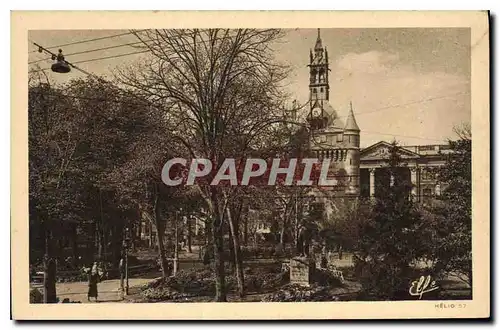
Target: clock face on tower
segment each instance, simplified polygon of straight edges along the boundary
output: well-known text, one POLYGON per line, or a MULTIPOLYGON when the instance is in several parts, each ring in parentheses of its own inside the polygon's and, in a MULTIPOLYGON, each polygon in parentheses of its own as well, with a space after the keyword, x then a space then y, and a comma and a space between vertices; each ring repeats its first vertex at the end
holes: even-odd
POLYGON ((316 117, 320 117, 321 113, 321 109, 317 108, 316 108, 312 110, 312 116, 318 118, 316 117))

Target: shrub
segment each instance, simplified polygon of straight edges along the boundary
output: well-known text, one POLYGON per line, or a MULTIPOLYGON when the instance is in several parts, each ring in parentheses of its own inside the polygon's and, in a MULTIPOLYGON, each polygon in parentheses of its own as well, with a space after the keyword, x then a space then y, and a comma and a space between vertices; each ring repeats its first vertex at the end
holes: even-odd
MULTIPOLYGON (((182 270, 177 273, 176 276, 172 276, 165 279, 160 279, 150 283, 146 286, 146 290, 150 289, 162 291, 166 288, 182 293, 188 293, 200 296, 209 295, 215 295, 215 279, 213 271, 209 268, 203 268, 201 269, 196 269, 182 270)), ((228 291, 235 287, 236 282, 233 276, 226 276, 226 287, 228 291)), ((171 295, 170 291, 165 295, 171 295)))
POLYGON ((335 287, 339 287, 342 286, 341 280, 334 276, 333 275, 330 271, 321 269, 316 269, 313 273, 312 277, 312 281, 317 284, 321 286, 335 287))
POLYGON ((35 288, 30 291, 30 303, 43 303, 43 294, 37 289, 35 288))
POLYGON ((339 298, 331 295, 325 287, 316 286, 310 287, 305 287, 293 284, 290 284, 271 294, 264 296, 261 301, 264 302, 295 302, 318 301, 338 301, 339 298))
POLYGON ((280 272, 282 273, 246 274, 245 277, 245 287, 247 292, 256 292, 267 291, 277 289, 285 284, 289 283, 289 272, 280 272))
POLYGON ((182 293, 174 290, 168 287, 160 287, 158 288, 149 288, 143 291, 141 294, 145 299, 151 302, 160 301, 165 301, 184 300, 194 296, 193 294, 186 293, 182 293))
MULTIPOLYGON (((151 282, 144 286, 141 294, 147 301, 161 301, 184 300, 197 296, 215 296, 215 279, 213 270, 209 267, 198 269, 192 269, 179 271, 177 275, 165 279, 161 278, 151 282)), ((247 292, 257 292, 274 290, 288 283, 289 283, 289 271, 282 272, 278 264, 254 267, 248 267, 244 269, 245 277, 245 288, 247 292)), ((237 280, 234 274, 228 274, 225 276, 227 293, 233 291, 237 288, 237 280)))

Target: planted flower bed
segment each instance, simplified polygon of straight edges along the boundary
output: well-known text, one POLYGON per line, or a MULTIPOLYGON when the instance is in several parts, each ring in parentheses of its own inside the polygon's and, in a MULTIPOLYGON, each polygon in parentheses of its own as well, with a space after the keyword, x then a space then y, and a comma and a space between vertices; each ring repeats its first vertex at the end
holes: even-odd
MULTIPOLYGON (((145 300, 153 302, 158 301, 176 301, 190 299, 194 297, 207 296, 215 296, 215 276, 213 270, 208 267, 198 269, 181 270, 176 276, 170 277, 166 279, 159 279, 146 285, 141 293, 142 296, 145 300)), ((289 272, 282 272, 280 266, 276 265, 268 265, 254 268, 246 268, 244 271, 245 289, 247 293, 269 292, 275 290, 289 282, 289 272)), ((237 280, 234 274, 229 274, 225 276, 227 292, 235 292, 237 287, 237 280)))
POLYGON ((261 302, 296 302, 319 301, 338 301, 339 299, 329 293, 327 287, 319 286, 305 287, 298 285, 294 284, 290 284, 283 287, 277 291, 262 298, 261 302))

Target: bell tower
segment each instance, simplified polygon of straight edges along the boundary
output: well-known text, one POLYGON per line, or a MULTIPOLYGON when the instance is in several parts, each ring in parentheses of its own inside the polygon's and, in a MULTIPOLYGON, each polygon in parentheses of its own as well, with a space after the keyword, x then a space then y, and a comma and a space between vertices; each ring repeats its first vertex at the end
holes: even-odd
POLYGON ((314 49, 314 53, 310 49, 310 64, 308 65, 310 70, 310 82, 309 86, 310 92, 310 98, 313 106, 315 100, 322 102, 326 100, 327 102, 329 99, 329 87, 328 74, 329 70, 328 55, 326 48, 323 48, 322 42, 320 34, 320 29, 318 29, 317 40, 314 49))
POLYGON ((310 50, 310 62, 308 66, 310 75, 309 87, 310 93, 310 111, 309 118, 320 126, 316 128, 323 128, 325 121, 321 119, 325 118, 324 107, 324 103, 328 102, 329 98, 329 83, 328 74, 329 70, 328 55, 327 49, 323 47, 319 28, 317 32, 317 37, 314 50, 310 50))

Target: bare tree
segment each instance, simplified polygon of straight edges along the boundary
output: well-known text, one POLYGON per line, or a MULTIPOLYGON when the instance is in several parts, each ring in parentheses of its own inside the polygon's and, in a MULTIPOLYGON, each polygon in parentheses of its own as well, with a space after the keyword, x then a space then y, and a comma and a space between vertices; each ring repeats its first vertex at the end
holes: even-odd
POLYGON ((463 123, 463 124, 456 126, 453 128, 453 132, 459 137, 459 139, 468 141, 472 139, 472 132, 470 123, 463 123))
MULTIPOLYGON (((195 30, 164 30, 134 31, 135 35, 143 42, 142 47, 150 51, 151 56, 134 68, 118 70, 117 77, 120 82, 133 88, 149 100, 163 115, 176 139, 180 140, 192 157, 206 158, 212 161, 214 169, 218 169, 226 157, 244 157, 250 148, 257 149, 262 145, 261 139, 274 129, 273 124, 282 121, 283 96, 279 87, 286 75, 285 67, 277 65, 272 55, 272 46, 281 36, 280 30, 228 29, 195 30)), ((212 219, 211 227, 215 260, 216 284, 216 301, 226 301, 223 253, 223 228, 231 187, 221 187, 206 185, 198 185, 212 219)))

